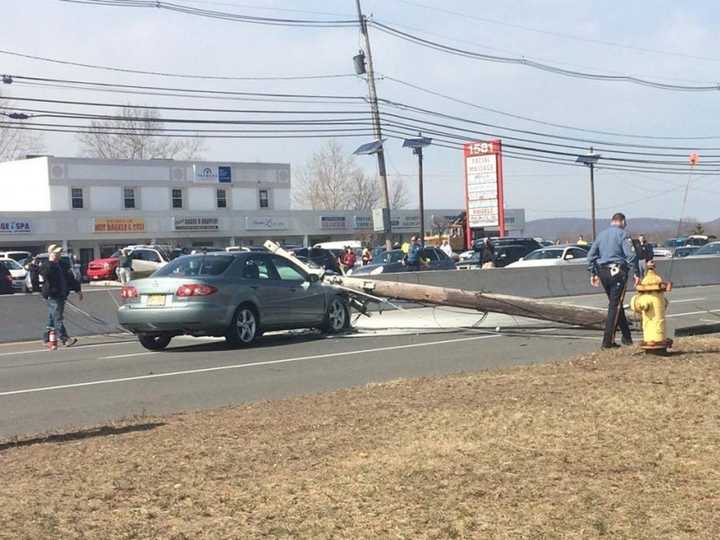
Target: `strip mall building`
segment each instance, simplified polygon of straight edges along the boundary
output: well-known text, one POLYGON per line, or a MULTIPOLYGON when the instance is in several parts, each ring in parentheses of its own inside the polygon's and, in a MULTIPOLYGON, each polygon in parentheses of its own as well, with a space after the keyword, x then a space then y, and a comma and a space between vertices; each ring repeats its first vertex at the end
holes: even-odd
MULTIPOLYGON (((0 249, 23 249, 35 252, 42 250, 49 243, 57 242, 72 250, 85 263, 90 259, 108 255, 118 247, 134 243, 156 243, 187 247, 256 244, 272 239, 285 244, 308 245, 321 241, 368 238, 374 233, 371 212, 291 210, 291 171, 288 163, 195 162, 168 160, 109 160, 42 156, 0 164, 0 249)), ((399 210, 392 213, 393 231, 399 240, 419 231, 418 210, 399 210)), ((506 226, 510 234, 523 234, 524 210, 507 210, 506 226)), ((425 222, 427 231, 447 217, 458 215, 459 209, 426 210, 425 222)))

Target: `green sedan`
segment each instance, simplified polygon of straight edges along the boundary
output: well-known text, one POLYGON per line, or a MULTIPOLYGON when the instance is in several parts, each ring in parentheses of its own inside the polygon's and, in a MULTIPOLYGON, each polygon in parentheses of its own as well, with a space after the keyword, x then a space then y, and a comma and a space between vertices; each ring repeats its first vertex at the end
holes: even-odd
POLYGON ((224 336, 229 344, 236 346, 247 346, 265 331, 304 328, 318 328, 325 332, 338 333, 350 328, 350 311, 346 295, 340 290, 322 282, 317 274, 308 274, 288 259, 269 253, 240 252, 236 253, 210 253, 178 257, 147 278, 133 281, 120 291, 123 302, 118 311, 118 320, 122 327, 137 335, 141 344, 152 351, 166 348, 173 337, 180 335, 203 336, 224 336))

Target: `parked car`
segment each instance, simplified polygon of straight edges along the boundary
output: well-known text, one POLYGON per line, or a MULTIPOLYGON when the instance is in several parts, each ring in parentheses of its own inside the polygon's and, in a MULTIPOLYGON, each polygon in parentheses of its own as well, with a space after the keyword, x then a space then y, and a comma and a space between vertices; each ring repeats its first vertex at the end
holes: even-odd
MULTIPOLYGON (((135 246, 128 246, 132 257, 132 267, 133 273, 139 277, 148 275, 167 263, 174 258, 171 254, 171 249, 166 246, 152 245, 137 245, 135 246)), ((120 255, 119 249, 109 257, 90 261, 86 273, 87 278, 91 281, 106 280, 113 280, 117 279, 116 273, 120 255)))
POLYGON ((718 255, 720 255, 720 240, 715 242, 707 243, 689 255, 692 256, 718 255))
POLYGON ((28 272, 22 265, 11 258, 0 259, 0 264, 6 268, 10 274, 12 281, 12 285, 15 290, 25 290, 25 282, 28 272))
MULTIPOLYGON (((536 249, 533 243, 526 242, 519 244, 507 244, 500 242, 494 245, 495 256, 494 263, 497 268, 501 268, 506 266, 519 260, 536 249)), ((472 257, 463 261, 456 266, 459 270, 477 269, 481 268, 480 260, 481 251, 473 252, 472 257)))
POLYGON ((13 280, 9 270, 7 269, 5 265, 0 265, 0 295, 9 294, 13 294, 15 291, 13 284, 13 280))
POLYGON ((672 255, 673 258, 683 258, 691 255, 695 253, 701 247, 697 246, 683 246, 675 249, 672 255))
MULTIPOLYGON (((76 280, 81 281, 82 277, 81 275, 80 264, 76 263, 72 256, 66 254, 61 256, 61 263, 70 267, 76 280)), ((31 272, 27 271, 24 284, 24 290, 27 292, 38 292, 33 288, 31 272)), ((48 259, 48 253, 43 253, 36 256, 35 258, 40 266, 47 263, 48 259)), ((42 276, 38 275, 38 281, 41 286, 43 282, 42 276)))
POLYGON ((653 258, 668 258, 673 256, 673 250, 665 247, 661 247, 654 244, 652 244, 653 254, 653 258))
POLYGON ((175 335, 224 336, 229 344, 239 346, 249 345, 265 331, 300 328, 318 328, 329 333, 341 332, 350 327, 350 311, 346 296, 335 288, 320 281, 318 274, 308 274, 287 259, 270 253, 240 252, 236 253, 213 253, 180 257, 158 270, 150 278, 134 280, 120 291, 124 302, 117 312, 120 325, 138 336, 140 343, 147 349, 156 350, 165 349, 175 335))
POLYGON ((293 255, 310 261, 324 269, 337 273, 341 273, 338 262, 338 258, 342 255, 343 250, 339 249, 330 249, 315 247, 309 248, 297 248, 293 250, 288 250, 293 255))
MULTIPOLYGON (((362 275, 375 275, 383 273, 391 273, 413 271, 417 271, 416 267, 408 266, 404 263, 405 253, 401 250, 392 250, 381 253, 381 262, 374 264, 363 266, 357 266, 348 273, 353 276, 362 275)), ((420 266, 419 270, 423 271, 444 270, 452 270, 456 269, 455 263, 448 255, 438 248, 432 247, 423 247, 420 253, 420 257, 426 262, 420 266)))
POLYGON ((23 260, 32 258, 32 254, 27 251, 0 251, 0 259, 12 259, 18 262, 23 260))
POLYGON ((508 264, 507 267, 517 268, 520 267, 533 267, 561 265, 586 262, 588 252, 582 247, 575 245, 558 246, 548 247, 536 250, 521 258, 518 261, 508 264))

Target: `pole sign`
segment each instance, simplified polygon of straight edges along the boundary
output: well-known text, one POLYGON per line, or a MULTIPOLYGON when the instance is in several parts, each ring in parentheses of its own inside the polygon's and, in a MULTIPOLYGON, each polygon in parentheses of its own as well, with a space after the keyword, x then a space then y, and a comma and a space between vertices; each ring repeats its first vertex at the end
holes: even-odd
POLYGON ((472 229, 481 228, 487 228, 498 229, 500 237, 504 236, 505 224, 504 213, 503 182, 501 140, 492 140, 464 144, 466 209, 467 213, 466 224, 466 244, 469 249, 472 245, 472 229))

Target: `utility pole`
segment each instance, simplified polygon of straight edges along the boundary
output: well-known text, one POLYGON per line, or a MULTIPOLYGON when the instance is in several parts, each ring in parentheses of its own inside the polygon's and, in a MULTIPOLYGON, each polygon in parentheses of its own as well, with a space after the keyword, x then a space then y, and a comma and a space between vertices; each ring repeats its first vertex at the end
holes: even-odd
MULTIPOLYGON (((367 78, 369 93, 369 97, 373 126, 374 135, 377 141, 382 142, 382 134, 378 103, 375 83, 374 70, 366 17, 363 15, 360 0, 356 0, 356 4, 361 33, 363 37, 365 52, 367 56, 367 78)), ((385 225, 385 237, 386 249, 389 251, 392 247, 392 229, 390 215, 390 200, 384 152, 384 147, 381 145, 376 153, 378 162, 378 171, 382 185, 384 208, 388 209, 385 214, 389 220, 385 225)))
POLYGON ((418 176, 419 184, 418 188, 419 192, 419 203, 420 225, 420 233, 421 245, 425 246, 425 235, 424 212, 424 201, 423 178, 423 150, 421 146, 415 150, 418 156, 418 176))

